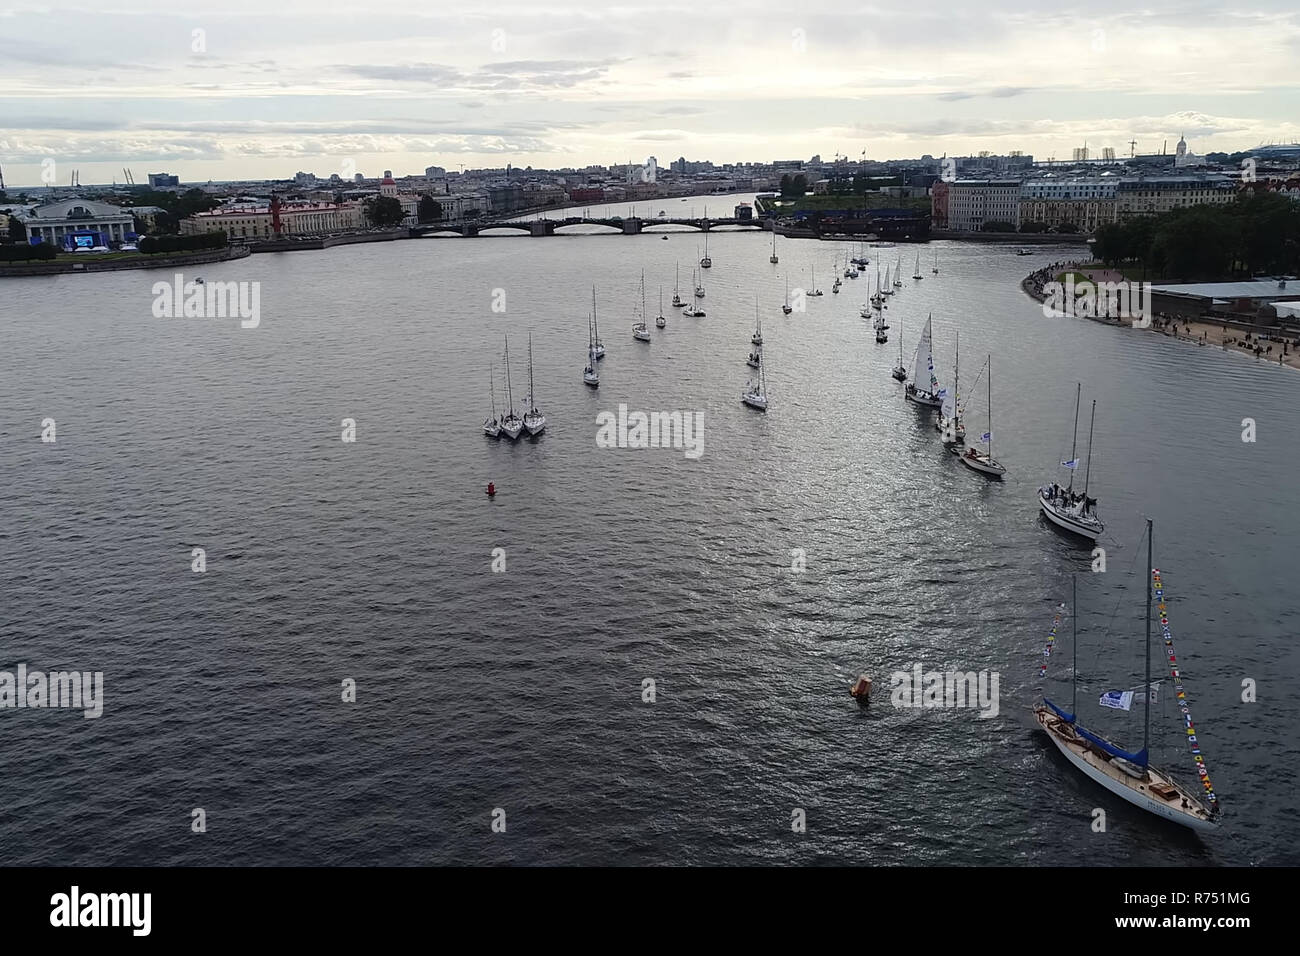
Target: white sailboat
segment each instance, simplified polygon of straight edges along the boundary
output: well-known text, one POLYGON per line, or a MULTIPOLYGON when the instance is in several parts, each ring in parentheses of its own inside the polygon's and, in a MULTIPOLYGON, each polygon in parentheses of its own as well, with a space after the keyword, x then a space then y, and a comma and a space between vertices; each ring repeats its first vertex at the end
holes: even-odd
POLYGON ((499 438, 501 429, 495 405, 494 371, 490 365, 490 390, 492 414, 491 418, 485 421, 483 425, 483 429, 485 436, 493 438, 499 438))
POLYGON ((582 369, 582 384, 587 385, 594 389, 601 388, 601 373, 595 371, 595 362, 597 362, 597 355, 595 355, 595 340, 593 330, 591 330, 591 316, 586 321, 586 368, 582 369))
POLYGON ((892 377, 901 382, 906 381, 907 377, 907 372, 903 362, 903 345, 901 335, 901 324, 900 322, 899 339, 899 355, 898 364, 891 372, 892 377))
POLYGON ((901 277, 901 254, 900 252, 895 267, 893 281, 892 285, 896 288, 901 288, 903 284, 901 277))
POLYGON ((766 411, 768 404, 765 379, 765 363, 759 363, 757 380, 747 382, 746 388, 742 395, 742 403, 759 410, 766 411))
MULTIPOLYGON (((852 273, 856 271, 850 266, 849 259, 849 254, 846 250, 845 257, 845 266, 843 272, 843 278, 850 278, 852 273)), ((837 266, 838 264, 838 257, 837 259, 837 266)))
POLYGON ((702 273, 693 273, 695 285, 694 292, 695 298, 705 298, 705 289, 703 283, 703 277, 702 273))
POLYGON ((961 458, 962 463, 973 470, 998 478, 1002 477, 1007 472, 1005 468, 992 457, 991 366, 991 354, 987 359, 985 370, 988 374, 987 397, 987 413, 988 429, 978 439, 985 447, 983 453, 972 445, 961 458))
POLYGON ((953 389, 942 392, 941 412, 935 423, 935 429, 941 432, 943 444, 950 446, 964 442, 965 431, 961 416, 959 385, 959 357, 960 333, 956 332, 956 340, 953 389))
POLYGON ((866 254, 862 243, 858 243, 859 247, 858 256, 854 257, 850 260, 852 264, 860 267, 864 267, 869 264, 870 261, 866 254))
MULTIPOLYGON (((639 291, 640 291, 640 309, 635 314, 638 319, 632 326, 633 338, 638 341, 651 342, 651 337, 646 320, 644 278, 644 269, 641 275, 639 291)), ((636 306, 634 302, 634 311, 636 306)))
POLYGON ((842 280, 838 273, 838 257, 837 257, 833 267, 832 272, 834 279, 831 290, 832 294, 838 294, 842 284, 842 280))
POLYGON ((663 313, 662 306, 662 285, 659 286, 659 310, 655 322, 657 328, 662 329, 666 327, 666 318, 663 313))
POLYGON ((514 405, 509 363, 508 346, 508 333, 505 338, 505 361, 507 377, 507 393, 508 411, 501 421, 501 430, 512 440, 518 439, 524 427, 523 421, 516 413, 514 405))
POLYGON ((923 280, 924 276, 921 272, 919 249, 918 249, 914 268, 914 272, 912 276, 913 280, 923 280))
POLYGON ((605 354, 605 349, 599 336, 598 325, 596 314, 596 289, 593 285, 592 296, 592 325, 594 332, 593 353, 596 360, 604 359, 605 354))
POLYGON ((671 304, 673 308, 683 308, 687 303, 680 297, 680 268, 678 263, 675 268, 675 286, 671 304))
POLYGON ((889 267, 887 264, 883 284, 878 290, 885 296, 890 296, 894 294, 894 289, 891 284, 889 267))
POLYGON ((772 252, 769 258, 769 262, 772 264, 776 264, 779 262, 779 258, 776 252, 776 235, 775 222, 773 222, 772 252))
POLYGON ((942 405, 941 391, 934 370, 931 342, 932 334, 932 316, 928 318, 919 339, 913 362, 913 381, 908 383, 905 388, 905 399, 924 407, 936 408, 942 405), (924 387, 917 387, 920 380, 925 382, 924 387))
MULTIPOLYGON (((1213 831, 1221 821, 1221 804, 1211 784, 1186 700, 1181 669, 1177 664, 1168 619, 1163 583, 1159 570, 1153 567, 1152 520, 1147 520, 1148 577, 1146 582, 1145 649, 1145 681, 1138 693, 1121 694, 1118 709, 1124 710, 1139 697, 1143 700, 1143 747, 1134 754, 1082 726, 1078 710, 1077 624, 1073 641, 1072 705, 1068 713, 1044 695, 1042 703, 1034 708, 1035 720, 1065 759, 1086 776, 1125 801, 1169 821, 1200 831, 1213 831), (1203 794, 1150 764, 1152 681, 1151 658, 1151 625, 1153 590, 1179 708, 1203 794)), ((1070 610, 1078 621, 1077 583, 1073 582, 1074 606, 1070 610)), ((1046 659, 1040 666, 1040 677, 1046 672, 1046 659)))
POLYGON ((1076 390, 1076 409, 1070 461, 1062 462, 1061 466, 1070 470, 1070 482, 1064 489, 1056 483, 1041 487, 1038 492, 1040 508, 1045 516, 1053 523, 1062 528, 1094 542, 1105 529, 1096 513, 1097 500, 1088 496, 1092 448, 1093 428, 1095 424, 1095 399, 1092 404, 1092 420, 1090 424, 1088 446, 1088 462, 1085 472, 1084 488, 1082 493, 1073 493, 1073 482, 1078 463, 1076 456, 1078 417, 1081 393, 1081 382, 1076 390))
POLYGON ((810 267, 811 271, 812 279, 811 289, 806 294, 807 296, 814 297, 822 297, 824 292, 816 287, 815 276, 815 267, 810 267))
MULTIPOLYGON (((704 233, 704 254, 699 263, 701 268, 704 269, 711 268, 712 262, 708 254, 708 230, 706 229, 704 233)), ((707 220, 707 208, 704 214, 707 220)))
POLYGON ((532 436, 540 435, 546 427, 546 418, 540 411, 536 404, 531 333, 529 333, 529 394, 526 404, 528 408, 523 417, 524 429, 532 436))

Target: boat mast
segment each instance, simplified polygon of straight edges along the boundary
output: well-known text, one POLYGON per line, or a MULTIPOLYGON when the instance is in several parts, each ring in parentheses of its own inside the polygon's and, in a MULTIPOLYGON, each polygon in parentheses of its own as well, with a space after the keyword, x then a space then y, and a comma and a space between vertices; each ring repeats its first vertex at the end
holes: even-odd
POLYGON ((1077 704, 1077 620, 1078 616, 1077 605, 1077 575, 1072 574, 1072 605, 1071 609, 1072 619, 1072 647, 1073 651, 1072 674, 1073 692, 1071 712, 1077 720, 1078 713, 1077 704))
POLYGON ((993 356, 989 354, 988 359, 988 459, 991 463, 993 459, 993 356))
POLYGON ((960 420, 960 410, 958 405, 959 399, 959 354, 960 334, 958 330, 956 333, 955 356, 954 371, 954 385, 953 396, 954 400, 953 409, 954 413, 953 418, 954 427, 960 420))
POLYGON ((1148 754, 1150 730, 1150 704, 1151 664, 1151 618, 1152 588, 1151 571, 1153 564, 1152 520, 1147 518, 1148 553, 1146 591, 1147 595, 1146 608, 1145 680, 1144 687, 1145 702, 1144 711, 1144 736, 1143 753, 1148 754))
POLYGON ((508 351, 508 334, 505 335, 505 360, 507 375, 507 391, 510 414, 511 418, 517 417, 513 403, 513 396, 510 375, 508 351))
POLYGON ((1085 472, 1085 481, 1084 494, 1086 500, 1090 473, 1093 432, 1093 426, 1095 423, 1095 400, 1093 400, 1088 445, 1088 463, 1085 472))
POLYGON ((592 326, 595 342, 599 343, 598 325, 596 317, 596 289, 593 284, 592 295, 593 306, 592 311, 592 326))
MULTIPOLYGON (((1075 455, 1077 444, 1077 432, 1079 405, 1081 394, 1081 383, 1077 383, 1076 400, 1076 410, 1073 435, 1072 436, 1072 448, 1070 458, 1070 462, 1076 462, 1075 455)), ((1072 491, 1074 475, 1077 467, 1077 463, 1070 468, 1070 475, 1069 490, 1072 491)))
POLYGON ((536 411, 535 393, 533 373, 533 358, 531 336, 531 331, 529 337, 529 403, 533 410, 536 411))
POLYGON ((494 370, 490 364, 490 390, 492 410, 492 419, 495 423, 497 419, 497 414, 495 408, 494 370))

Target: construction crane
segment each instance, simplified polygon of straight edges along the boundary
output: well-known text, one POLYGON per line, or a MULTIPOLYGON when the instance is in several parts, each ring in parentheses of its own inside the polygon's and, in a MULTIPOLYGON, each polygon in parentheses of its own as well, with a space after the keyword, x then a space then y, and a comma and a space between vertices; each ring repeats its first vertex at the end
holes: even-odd
POLYGON ((1133 158, 1135 155, 1136 144, 1136 140, 1130 140, 1129 144, 1130 146, 1130 158, 1133 158))

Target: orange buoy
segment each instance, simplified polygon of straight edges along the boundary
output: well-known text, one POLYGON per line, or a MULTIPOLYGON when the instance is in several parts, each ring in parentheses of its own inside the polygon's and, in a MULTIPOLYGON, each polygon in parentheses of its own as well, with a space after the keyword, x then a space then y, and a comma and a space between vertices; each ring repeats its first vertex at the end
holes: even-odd
POLYGON ((489 482, 487 486, 486 492, 489 497, 495 496, 496 492, 494 484, 495 483, 489 482))

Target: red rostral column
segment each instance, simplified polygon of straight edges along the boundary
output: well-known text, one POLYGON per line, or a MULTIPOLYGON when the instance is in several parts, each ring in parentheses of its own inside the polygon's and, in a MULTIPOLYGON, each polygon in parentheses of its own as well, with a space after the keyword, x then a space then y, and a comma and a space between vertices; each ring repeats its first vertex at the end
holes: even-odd
POLYGON ((282 228, 280 216, 281 205, 279 197, 273 194, 271 198, 270 209, 274 234, 278 238, 281 236, 282 228))

